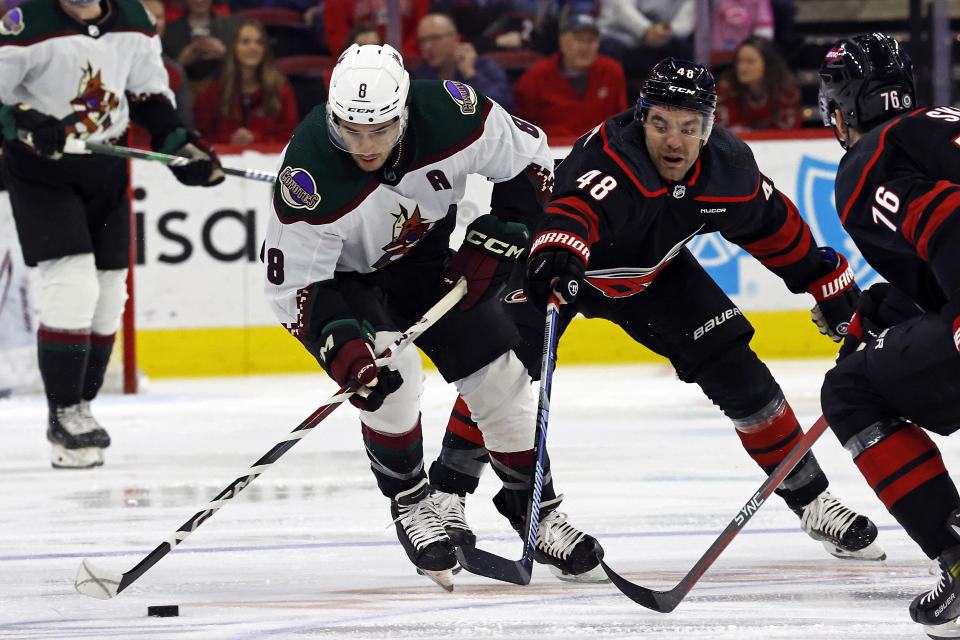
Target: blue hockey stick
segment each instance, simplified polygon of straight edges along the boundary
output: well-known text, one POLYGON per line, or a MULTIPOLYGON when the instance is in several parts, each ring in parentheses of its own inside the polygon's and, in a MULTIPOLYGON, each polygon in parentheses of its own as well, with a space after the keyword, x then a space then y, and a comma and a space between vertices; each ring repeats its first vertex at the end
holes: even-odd
POLYGON ((474 547, 458 547, 457 554, 461 566, 472 573, 519 585, 529 584, 531 578, 533 561, 540 521, 540 506, 544 471, 543 467, 553 373, 555 368, 559 319, 559 299, 554 292, 548 301, 541 366, 539 400, 534 445, 535 466, 531 486, 523 537, 524 543, 522 557, 518 560, 511 560, 474 547))

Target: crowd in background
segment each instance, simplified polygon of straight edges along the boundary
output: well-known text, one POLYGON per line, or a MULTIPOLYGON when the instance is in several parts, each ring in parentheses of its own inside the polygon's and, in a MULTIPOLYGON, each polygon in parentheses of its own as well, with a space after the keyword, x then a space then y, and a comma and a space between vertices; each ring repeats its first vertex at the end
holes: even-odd
MULTIPOLYGON (((412 78, 454 79, 470 84, 517 116, 542 127, 551 138, 579 136, 604 119, 628 108, 652 64, 667 56, 694 60, 695 0, 398 0, 400 38, 405 64, 412 78)), ((141 0, 157 22, 166 66, 182 118, 213 143, 239 145, 286 142, 300 119, 325 97, 330 73, 338 55, 350 44, 384 43, 388 37, 388 0, 141 0)), ((801 127, 801 101, 797 81, 781 54, 793 30, 794 0, 710 0, 710 59, 718 84, 717 122, 735 131, 751 129, 793 129, 801 127)), ((26 0, 0 0, 0 10, 18 5, 26 0)), ((144 133, 133 131, 131 144, 144 143, 144 133)))

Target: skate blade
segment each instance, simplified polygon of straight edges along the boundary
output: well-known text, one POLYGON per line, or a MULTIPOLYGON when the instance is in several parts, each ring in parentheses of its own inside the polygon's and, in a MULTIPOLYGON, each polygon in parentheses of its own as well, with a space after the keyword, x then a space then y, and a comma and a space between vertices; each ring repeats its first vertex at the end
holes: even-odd
POLYGON ((960 626, 956 619, 951 621, 937 625, 924 625, 924 630, 928 637, 937 640, 943 640, 955 638, 960 638, 960 626))
POLYGON ((97 447, 89 447, 74 449, 68 449, 58 444, 52 444, 51 467, 59 469, 84 469, 97 467, 103 465, 103 458, 102 449, 97 447))
POLYGON ((417 573, 427 577, 448 592, 453 592, 454 588, 454 575, 460 567, 457 565, 456 569, 451 569, 436 571, 428 570, 417 567, 417 573))
POLYGON ((828 541, 823 541, 824 548, 832 555, 838 558, 848 560, 878 561, 882 561, 886 559, 886 551, 875 541, 862 549, 855 551, 846 550, 833 544, 828 541))
POLYGON ((553 565, 548 565, 549 569, 554 576, 560 580, 567 582, 586 584, 598 584, 609 583, 612 582, 599 565, 588 571, 578 574, 569 573, 553 565))

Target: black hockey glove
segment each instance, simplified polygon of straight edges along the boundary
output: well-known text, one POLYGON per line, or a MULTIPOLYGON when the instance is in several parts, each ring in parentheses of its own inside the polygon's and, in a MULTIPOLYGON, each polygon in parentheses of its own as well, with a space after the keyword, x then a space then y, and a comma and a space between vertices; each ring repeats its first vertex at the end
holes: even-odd
POLYGON ((321 332, 321 347, 319 355, 325 371, 341 388, 351 381, 356 381, 359 386, 350 400, 351 404, 364 411, 375 411, 380 408, 386 396, 401 387, 402 379, 400 373, 386 367, 377 368, 373 346, 375 331, 369 323, 350 319, 331 322, 321 332))
POLYGON ((66 133, 62 122, 54 117, 33 109, 25 104, 19 104, 3 106, 0 110, 0 122, 3 138, 10 140, 15 140, 19 139, 41 156, 59 158, 63 151, 66 138, 66 133))
POLYGON ((829 337, 835 342, 841 342, 846 334, 848 324, 856 308, 860 290, 855 281, 853 273, 844 256, 827 247, 820 247, 818 251, 823 265, 828 272, 810 285, 808 289, 817 302, 811 311, 811 317, 821 333, 829 337))
POLYGON ((539 234, 534 240, 527 262, 525 289, 527 297, 538 309, 545 310, 551 293, 555 290, 561 298, 561 303, 572 304, 575 300, 583 280, 590 253, 588 244, 576 235, 565 231, 546 231, 539 234))
POLYGON ((856 311, 850 321, 847 332, 837 358, 841 359, 853 352, 861 349, 874 340, 885 330, 910 318, 919 315, 922 311, 916 304, 888 283, 877 283, 862 292, 859 298, 856 311))
POLYGON ((956 290, 951 295, 951 300, 941 309, 941 315, 951 328, 951 334, 955 348, 960 354, 960 290, 956 290))
POLYGON ((458 308, 466 310, 495 294, 509 277, 515 262, 524 251, 530 236, 525 225, 515 222, 503 222, 491 213, 476 218, 467 228, 464 241, 447 266, 443 280, 443 293, 450 291, 461 276, 466 278, 468 289, 458 308))
POLYGON ((224 181, 225 177, 220 160, 216 153, 196 132, 178 129, 169 135, 160 150, 161 152, 180 156, 190 159, 187 163, 175 165, 167 165, 180 183, 190 186, 215 186, 224 181))

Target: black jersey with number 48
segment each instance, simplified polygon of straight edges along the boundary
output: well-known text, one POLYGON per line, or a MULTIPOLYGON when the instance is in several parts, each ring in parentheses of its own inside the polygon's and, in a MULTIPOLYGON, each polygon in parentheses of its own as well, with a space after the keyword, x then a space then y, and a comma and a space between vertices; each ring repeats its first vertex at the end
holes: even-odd
POLYGON ((949 107, 921 108, 869 130, 841 160, 835 187, 836 204, 843 225, 869 263, 885 278, 927 310, 938 310, 950 295, 960 287, 960 259, 947 253, 957 243, 960 200, 960 109, 949 107))
POLYGON ((566 231, 584 239, 591 246, 583 293, 619 298, 641 293, 695 235, 718 231, 728 240, 740 246, 786 282, 791 291, 800 292, 824 273, 810 230, 791 201, 761 173, 747 144, 720 126, 715 126, 699 157, 682 181, 670 182, 660 176, 647 153, 641 124, 629 111, 609 119, 579 140, 557 170, 553 199, 548 206, 540 231, 566 231))

